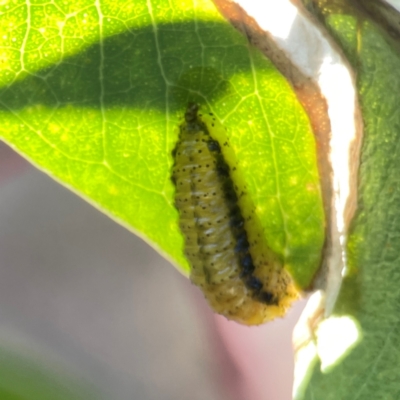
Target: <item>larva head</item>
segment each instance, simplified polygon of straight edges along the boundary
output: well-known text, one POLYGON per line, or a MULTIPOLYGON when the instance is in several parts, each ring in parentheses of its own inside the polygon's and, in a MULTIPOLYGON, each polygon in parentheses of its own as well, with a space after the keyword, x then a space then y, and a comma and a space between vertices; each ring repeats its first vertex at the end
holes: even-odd
POLYGON ((189 103, 185 113, 185 120, 188 124, 192 123, 197 120, 197 115, 199 108, 199 107, 197 104, 193 103, 189 103))

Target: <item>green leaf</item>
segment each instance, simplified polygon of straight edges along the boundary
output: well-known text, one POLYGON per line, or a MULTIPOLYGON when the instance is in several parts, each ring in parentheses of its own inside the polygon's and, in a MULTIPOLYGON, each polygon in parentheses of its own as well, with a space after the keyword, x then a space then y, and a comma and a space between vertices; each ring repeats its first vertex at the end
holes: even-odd
MULTIPOLYGON (((400 339, 398 332, 400 321, 400 272, 399 268, 400 250, 400 188, 399 184, 400 132, 399 96, 400 90, 400 57, 397 45, 381 27, 377 26, 369 17, 351 6, 352 2, 342 1, 331 3, 316 0, 313 4, 315 11, 344 50, 356 71, 359 96, 364 123, 364 137, 359 174, 359 190, 358 211, 353 222, 348 244, 349 256, 349 270, 333 315, 337 317, 347 317, 354 321, 359 330, 357 334, 361 340, 342 361, 322 373, 318 364, 303 399, 350 399, 398 399, 400 395, 400 382, 398 378, 398 370, 400 362, 400 339)), ((337 330, 336 335, 342 334, 337 330)))
POLYGON ((183 253, 183 239, 177 225, 178 215, 173 205, 173 187, 170 181, 173 149, 188 101, 195 101, 213 111, 227 129, 270 245, 282 257, 300 287, 307 287, 319 266, 324 237, 324 219, 315 154, 315 144, 308 119, 288 84, 272 65, 220 16, 210 1, 199 1, 194 8, 192 1, 112 1, 91 2, 84 0, 67 3, 57 0, 51 3, 17 1, 1 6, 0 23, 2 34, 0 52, 2 60, 0 99, 1 137, 36 165, 144 238, 187 273, 188 265, 183 253))
POLYGON ((37 358, 29 357, 21 352, 13 350, 13 352, 2 347, 0 350, 0 399, 5 400, 85 400, 96 399, 98 400, 104 397, 100 393, 96 393, 80 380, 78 376, 73 376, 66 370, 56 363, 48 361, 44 361, 43 357, 37 358))

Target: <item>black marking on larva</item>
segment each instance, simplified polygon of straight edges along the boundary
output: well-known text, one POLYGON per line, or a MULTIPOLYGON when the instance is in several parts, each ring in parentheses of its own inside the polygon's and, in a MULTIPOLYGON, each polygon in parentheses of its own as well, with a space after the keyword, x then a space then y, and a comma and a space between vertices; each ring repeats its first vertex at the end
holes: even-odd
POLYGON ((230 169, 228 165, 226 163, 219 159, 217 162, 217 168, 216 168, 218 175, 220 175, 222 177, 230 178, 230 169))
MULTIPOLYGON (((205 142, 214 159, 212 163, 201 164, 201 148, 197 152, 199 159, 194 160, 193 156, 188 157, 191 163, 199 165, 192 165, 190 171, 196 178, 190 185, 192 192, 191 196, 185 196, 183 200, 174 202, 181 214, 186 214, 186 207, 193 207, 192 203, 195 198, 198 205, 202 210, 212 210, 210 204, 201 205, 202 197, 207 197, 209 190, 203 196, 199 195, 193 196, 193 191, 198 190, 202 191, 202 179, 198 175, 196 168, 206 172, 211 168, 215 168, 217 179, 215 184, 220 186, 224 195, 220 201, 224 201, 229 211, 228 214, 217 219, 214 224, 225 224, 229 227, 236 242, 232 245, 232 249, 241 267, 240 277, 245 285, 250 291, 254 299, 267 305, 279 303, 270 292, 263 290, 263 282, 253 274, 256 269, 250 251, 250 246, 244 224, 244 220, 238 202, 238 187, 234 184, 230 175, 230 168, 223 156, 220 143, 212 137, 208 128, 200 118, 199 107, 195 104, 190 104, 185 113, 185 124, 181 126, 180 138, 175 148, 172 152, 175 162, 171 179, 175 186, 182 186, 184 182, 180 181, 181 174, 186 173, 187 168, 176 166, 177 160, 176 156, 182 154, 178 150, 179 145, 188 139, 194 142, 189 137, 185 139, 185 134, 195 134, 201 131, 208 140, 195 140, 196 143, 205 142)), ((190 229, 201 229, 206 237, 211 236, 204 231, 212 227, 206 227, 199 222, 195 224, 196 228, 181 223, 181 228, 190 229)), ((215 286, 210 275, 210 269, 203 269, 205 279, 208 285, 215 286)), ((199 250, 206 254, 205 243, 198 241, 199 250)), ((218 268, 222 269, 227 266, 217 266, 214 262, 210 262, 212 269, 218 268)), ((190 255, 194 258, 203 256, 201 254, 185 252, 190 255)), ((225 245, 220 251, 229 250, 229 245, 225 245)), ((198 222, 201 218, 201 214, 195 217, 198 222)), ((222 146, 229 146, 227 140, 222 146)), ((212 192, 213 198, 215 198, 216 192, 212 192)), ((221 293, 222 299, 227 296, 221 293)), ((200 283, 200 287, 204 287, 204 283, 200 283)), ((245 195, 242 190, 240 196, 245 195)), ((227 278, 233 279, 233 275, 227 278)), ((245 219, 250 220, 251 216, 245 219)), ((236 170, 236 166, 231 169, 236 170)), ((214 123, 210 124, 214 127, 214 123)))
POLYGON ((248 253, 246 253, 241 259, 242 272, 241 275, 242 277, 248 275, 252 273, 255 269, 251 255, 248 253))
POLYGON ((210 151, 222 152, 219 144, 218 141, 209 139, 211 140, 209 140, 207 141, 207 145, 210 151))
POLYGON ((254 273, 255 269, 255 267, 253 263, 252 262, 248 263, 247 260, 244 264, 243 262, 243 258, 241 263, 242 267, 242 270, 240 274, 240 278, 245 278, 246 276, 250 276, 254 273))
POLYGON ((274 296, 271 292, 266 291, 262 291, 257 295, 257 299, 261 302, 265 304, 272 305, 278 305, 279 303, 279 302, 274 296))
POLYGON ((262 282, 256 277, 252 275, 251 275, 245 278, 245 280, 246 286, 250 289, 257 293, 257 299, 263 287, 263 286, 262 282))
POLYGON ((233 202, 237 202, 238 200, 238 199, 237 195, 235 191, 230 189, 227 189, 226 194, 227 198, 233 202))
POLYGON ((232 227, 238 228, 242 228, 244 225, 244 220, 242 216, 238 207, 237 208, 233 210, 230 214, 230 223, 232 227))
POLYGON ((249 243, 246 235, 242 233, 241 233, 236 237, 237 241, 235 248, 236 253, 237 252, 246 253, 249 251, 249 243))

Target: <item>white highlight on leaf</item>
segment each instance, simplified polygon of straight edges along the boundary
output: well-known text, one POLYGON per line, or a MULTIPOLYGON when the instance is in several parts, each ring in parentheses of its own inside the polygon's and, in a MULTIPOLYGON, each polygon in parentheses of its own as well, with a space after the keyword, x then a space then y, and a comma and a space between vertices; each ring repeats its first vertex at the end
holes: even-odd
POLYGON ((362 332, 360 327, 356 320, 348 316, 333 316, 324 320, 319 324, 317 332, 317 349, 319 357, 321 361, 321 371, 327 373, 345 357, 360 341, 362 337, 362 332))
POLYGON ((286 1, 267 1, 261 2, 257 0, 240 0, 236 2, 252 16, 257 15, 257 22, 261 28, 272 33, 277 38, 283 40, 287 40, 291 32, 294 21, 297 15, 297 9, 290 3, 286 1))
POLYGON ((400 12, 400 0, 386 0, 387 4, 388 3, 395 8, 400 12))
POLYGON ((293 391, 292 396, 294 400, 298 399, 302 399, 304 392, 311 377, 311 373, 315 364, 318 360, 317 356, 318 356, 316 347, 314 343, 310 341, 297 353, 295 368, 295 377, 293 387, 293 391))
POLYGON ((309 316, 318 314, 319 307, 322 301, 323 293, 319 291, 312 295, 301 318, 294 331, 294 346, 296 350, 295 375, 293 390, 293 399, 301 399, 311 377, 314 366, 319 359, 321 363, 321 372, 328 373, 362 340, 362 331, 356 320, 348 316, 332 316, 320 322, 316 331, 314 325, 316 321, 309 318, 309 316), (309 340, 311 333, 315 339, 309 340))
POLYGON ((344 245, 344 241, 346 234, 346 222, 344 216, 344 212, 350 193, 350 147, 356 138, 355 117, 354 119, 355 107, 355 99, 356 95, 352 79, 346 66, 334 60, 329 55, 324 58, 320 69, 319 84, 323 94, 334 101, 329 101, 329 107, 328 111, 331 123, 332 136, 331 139, 331 160, 334 173, 334 178, 333 182, 335 199, 334 197, 337 220, 337 225, 340 236, 341 244, 344 245))
POLYGON ((304 390, 305 390, 311 377, 314 365, 318 362, 318 354, 316 344, 314 340, 309 340, 314 337, 313 331, 315 322, 312 318, 313 315, 318 315, 321 311, 320 305, 323 301, 324 296, 322 291, 317 291, 310 296, 306 306, 294 330, 293 337, 293 344, 295 352, 295 365, 293 389, 293 399, 302 398, 304 390))

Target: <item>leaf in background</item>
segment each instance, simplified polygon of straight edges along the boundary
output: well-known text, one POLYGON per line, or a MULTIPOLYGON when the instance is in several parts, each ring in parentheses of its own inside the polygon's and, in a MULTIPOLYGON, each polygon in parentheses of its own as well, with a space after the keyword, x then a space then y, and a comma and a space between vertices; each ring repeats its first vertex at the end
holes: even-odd
POLYGON ((100 399, 105 398, 99 393, 94 391, 80 381, 78 376, 72 376, 62 367, 56 363, 44 359, 43 355, 37 358, 26 355, 27 352, 23 352, 13 349, 13 353, 8 349, 0 347, 0 399, 5 400, 80 400, 100 399))
POLYGON ((173 206, 173 188, 170 180, 171 154, 188 101, 196 101, 212 110, 227 128, 271 247, 285 258, 287 266, 301 287, 307 286, 319 265, 324 236, 324 220, 315 155, 315 145, 308 119, 289 86, 275 68, 220 16, 210 1, 196 3, 179 1, 91 2, 83 0, 78 2, 28 3, 18 0, 1 6, 0 23, 3 34, 0 45, 3 62, 0 93, 1 137, 36 165, 133 230, 187 271, 188 266, 182 252, 183 240, 177 226, 177 212, 173 206))
POLYGON ((400 271, 398 263, 400 256, 399 228, 400 224, 400 188, 399 184, 400 132, 399 94, 400 90, 400 62, 399 47, 382 28, 375 24, 367 14, 361 12, 352 6, 353 2, 341 0, 334 3, 316 0, 311 2, 312 8, 344 50, 357 73, 357 84, 364 123, 364 138, 359 175, 359 194, 358 209, 349 238, 349 269, 333 314, 334 319, 330 327, 330 341, 326 343, 326 350, 339 356, 339 350, 335 347, 341 336, 349 335, 350 332, 344 332, 340 321, 351 320, 359 330, 356 334, 360 341, 341 362, 332 365, 322 364, 323 373, 320 369, 321 365, 314 369, 310 383, 302 399, 397 399, 400 395, 398 372, 400 360, 400 340, 397 332, 400 321, 399 305, 400 295, 400 271))

